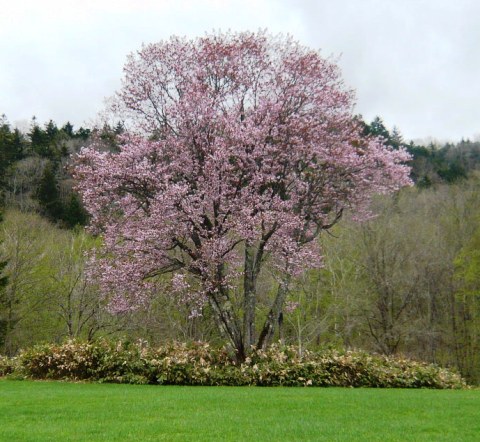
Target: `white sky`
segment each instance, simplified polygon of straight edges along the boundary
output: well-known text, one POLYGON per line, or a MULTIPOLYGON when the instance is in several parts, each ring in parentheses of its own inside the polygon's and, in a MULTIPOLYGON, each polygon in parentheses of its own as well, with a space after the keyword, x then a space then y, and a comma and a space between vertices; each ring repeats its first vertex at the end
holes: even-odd
POLYGON ((103 107, 103 100, 119 88, 126 54, 140 48, 141 44, 158 41, 173 34, 194 37, 215 30, 254 30, 266 28, 273 33, 288 32, 304 44, 322 51, 323 56, 341 55, 340 64, 346 84, 357 91, 357 111, 369 121, 379 114, 389 129, 396 125, 407 139, 432 137, 440 139, 480 138, 480 1, 475 0, 157 0, 0 0, 0 114, 5 112, 11 123, 25 125, 34 114, 41 124, 52 118, 59 126, 69 120, 77 127, 91 122, 103 107))

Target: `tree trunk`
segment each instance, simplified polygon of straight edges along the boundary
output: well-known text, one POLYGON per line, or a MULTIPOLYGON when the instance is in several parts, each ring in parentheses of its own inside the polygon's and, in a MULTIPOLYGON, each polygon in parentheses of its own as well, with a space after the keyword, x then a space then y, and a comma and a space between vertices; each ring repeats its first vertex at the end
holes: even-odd
POLYGON ((243 325, 244 333, 244 343, 247 350, 255 344, 255 321, 256 299, 256 278, 255 259, 256 251, 251 245, 247 244, 245 248, 244 288, 244 321, 243 325))
POLYGON ((257 344, 257 348, 265 349, 271 342, 273 338, 275 331, 276 324, 280 323, 283 306, 285 302, 286 297, 288 293, 288 286, 291 279, 287 276, 281 283, 278 288, 277 294, 267 317, 262 330, 257 344))
POLYGON ((217 327, 223 339, 227 340, 235 354, 235 360, 240 363, 244 361, 246 357, 246 350, 244 342, 237 318, 234 312, 231 304, 228 299, 224 300, 218 294, 212 293, 208 296, 217 325, 217 327))

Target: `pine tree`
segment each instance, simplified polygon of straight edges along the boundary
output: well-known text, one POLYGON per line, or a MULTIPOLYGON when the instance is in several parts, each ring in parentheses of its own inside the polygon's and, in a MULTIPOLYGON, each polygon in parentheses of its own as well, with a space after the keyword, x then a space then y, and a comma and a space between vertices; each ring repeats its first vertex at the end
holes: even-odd
POLYGON ((53 165, 49 162, 44 170, 37 192, 37 198, 41 206, 41 210, 44 215, 53 221, 58 221, 62 216, 63 209, 59 194, 58 183, 53 165))
POLYGON ((30 131, 28 134, 30 141, 31 148, 33 152, 43 157, 50 158, 51 156, 51 152, 49 148, 49 137, 45 130, 42 129, 37 123, 35 117, 32 122, 32 126, 30 131))
POLYGON ((72 193, 69 201, 64 208, 63 219, 67 227, 73 228, 78 225, 82 226, 87 224, 88 219, 88 215, 86 211, 82 205, 79 197, 77 193, 72 193))

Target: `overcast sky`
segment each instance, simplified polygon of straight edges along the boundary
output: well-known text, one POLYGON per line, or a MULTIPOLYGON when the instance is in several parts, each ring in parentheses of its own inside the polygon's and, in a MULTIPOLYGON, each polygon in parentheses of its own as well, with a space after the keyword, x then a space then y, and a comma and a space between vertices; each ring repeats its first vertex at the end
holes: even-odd
POLYGON ((453 141, 463 138, 480 139, 480 0, 198 0, 41 0, 0 0, 0 114, 5 113, 11 123, 25 125, 34 114, 41 123, 51 118, 60 125, 68 120, 77 126, 90 123, 103 107, 103 100, 119 88, 126 54, 140 48, 141 44, 158 41, 173 34, 194 37, 215 30, 254 30, 266 28, 273 33, 289 33, 304 44, 320 50, 324 56, 341 55, 340 64, 346 84, 357 91, 356 111, 369 120, 379 114, 389 128, 398 127, 406 139, 432 138, 453 141))

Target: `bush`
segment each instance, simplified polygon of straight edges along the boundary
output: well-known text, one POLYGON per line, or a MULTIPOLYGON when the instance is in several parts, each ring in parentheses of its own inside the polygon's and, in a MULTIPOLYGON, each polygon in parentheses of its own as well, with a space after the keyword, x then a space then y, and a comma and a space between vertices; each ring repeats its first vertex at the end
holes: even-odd
POLYGON ((19 362, 17 358, 10 358, 0 355, 0 377, 12 374, 14 372, 19 369, 19 362))
POLYGON ((91 378, 91 369, 97 364, 95 348, 98 347, 93 344, 74 341, 69 341, 61 345, 51 344, 46 344, 38 345, 24 352, 20 356, 20 363, 31 377, 37 379, 70 379, 75 380, 91 378))
MULTIPOLYGON (((237 365, 230 359, 227 350, 213 348, 205 343, 173 343, 157 348, 151 348, 143 342, 135 343, 114 343, 102 340, 94 343, 69 341, 61 345, 48 344, 34 347, 22 353, 17 362, 18 367, 32 379, 60 379, 143 384, 188 385, 212 385, 303 386, 386 387, 417 388, 466 388, 466 383, 458 374, 434 365, 405 359, 374 355, 359 351, 343 351, 330 350, 319 352, 304 352, 301 356, 295 348, 274 345, 265 351, 257 350, 242 364, 237 365)), ((13 368, 14 364, 2 362, 5 358, 0 360, 0 374, 16 371, 12 368, 1 371, 3 366, 13 368)))

